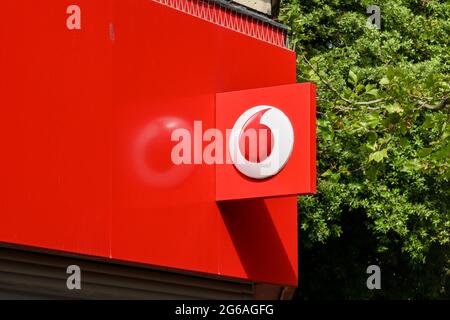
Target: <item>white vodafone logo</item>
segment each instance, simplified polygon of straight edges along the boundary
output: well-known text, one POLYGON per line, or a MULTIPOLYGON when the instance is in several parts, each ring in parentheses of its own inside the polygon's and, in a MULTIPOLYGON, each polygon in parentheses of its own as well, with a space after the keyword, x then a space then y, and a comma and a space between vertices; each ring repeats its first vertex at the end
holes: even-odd
POLYGON ((229 147, 230 156, 235 166, 242 174, 255 179, 264 179, 275 175, 283 169, 290 157, 293 150, 294 140, 294 131, 291 122, 284 112, 277 108, 272 106, 260 105, 251 108, 242 114, 236 122, 230 134, 229 147))

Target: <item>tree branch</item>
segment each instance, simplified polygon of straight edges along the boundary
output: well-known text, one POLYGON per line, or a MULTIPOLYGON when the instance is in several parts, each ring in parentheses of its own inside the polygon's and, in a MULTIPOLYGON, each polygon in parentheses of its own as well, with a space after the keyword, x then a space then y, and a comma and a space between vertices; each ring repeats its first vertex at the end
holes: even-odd
POLYGON ((450 96, 449 96, 445 98, 439 103, 434 105, 427 103, 423 103, 422 106, 423 107, 427 109, 436 111, 441 110, 445 108, 450 109, 450 96))
POLYGON ((436 111, 440 110, 445 109, 445 108, 450 109, 450 95, 446 96, 443 97, 441 101, 437 104, 431 104, 430 102, 434 101, 437 99, 431 97, 412 95, 414 94, 409 94, 410 97, 418 99, 418 101, 420 104, 419 109, 425 108, 431 110, 436 111))
MULTIPOLYGON (((356 102, 348 99, 344 97, 327 81, 321 76, 319 72, 309 61, 304 54, 301 57, 305 62, 313 71, 319 78, 319 80, 323 83, 338 97, 345 102, 350 105, 369 105, 379 103, 384 101, 386 100, 382 98, 369 101, 356 102)), ((346 110, 356 110, 352 108, 348 109, 346 110)), ((374 108, 373 108, 374 111, 376 109, 374 108)))

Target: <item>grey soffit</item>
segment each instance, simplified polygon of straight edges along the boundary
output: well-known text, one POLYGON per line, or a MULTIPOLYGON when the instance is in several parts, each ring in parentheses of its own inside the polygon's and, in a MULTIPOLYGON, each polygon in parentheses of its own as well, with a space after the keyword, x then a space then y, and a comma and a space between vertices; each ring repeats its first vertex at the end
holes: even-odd
POLYGON ((116 263, 109 263, 81 258, 71 257, 8 247, 0 247, 0 299, 231 299, 246 300, 255 298, 255 287, 252 283, 211 278, 205 276, 152 269, 143 267, 123 265, 116 263), (70 265, 79 265, 82 271, 82 290, 68 290, 66 286, 67 275, 66 268, 70 265))
POLYGON ((165 270, 144 266, 75 255, 58 253, 50 251, 0 243, 0 300, 5 299, 163 299, 181 299, 246 300, 291 299, 295 288, 237 280, 215 276, 209 276, 191 272, 165 270), (82 271, 82 290, 68 290, 66 285, 67 277, 66 270, 69 265, 78 265, 82 271))

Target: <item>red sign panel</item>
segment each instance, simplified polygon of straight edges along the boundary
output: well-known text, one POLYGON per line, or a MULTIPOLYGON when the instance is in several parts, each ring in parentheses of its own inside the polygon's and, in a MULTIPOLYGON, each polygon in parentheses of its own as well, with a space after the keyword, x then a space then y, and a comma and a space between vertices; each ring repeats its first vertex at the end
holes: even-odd
MULTIPOLYGON (((272 87, 218 94, 216 98, 216 114, 217 128, 224 130, 236 126, 236 121, 243 116, 241 123, 245 123, 249 119, 244 119, 247 113, 249 118, 260 113, 264 113, 257 121, 264 122, 271 144, 269 153, 258 149, 260 140, 254 149, 266 155, 270 153, 263 161, 247 161, 241 158, 241 167, 235 165, 236 160, 216 166, 216 200, 226 200, 293 195, 315 192, 315 88, 313 84, 305 83, 272 87)), ((229 146, 234 142, 232 133, 227 149, 229 153, 240 153, 229 146)), ((249 144, 252 136, 248 135, 249 144)))

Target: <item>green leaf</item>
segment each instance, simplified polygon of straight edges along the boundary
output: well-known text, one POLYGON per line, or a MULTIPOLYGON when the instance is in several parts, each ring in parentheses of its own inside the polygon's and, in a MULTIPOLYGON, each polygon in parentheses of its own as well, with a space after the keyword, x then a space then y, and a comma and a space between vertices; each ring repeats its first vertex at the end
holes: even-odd
POLYGON ((430 115, 426 115, 425 118, 424 122, 422 123, 422 127, 426 129, 433 128, 435 124, 434 123, 434 118, 430 115))
POLYGON ((377 112, 370 112, 372 113, 367 113, 364 120, 363 121, 365 120, 370 128, 375 128, 381 123, 380 114, 377 112))
POLYGON ((403 137, 399 140, 399 144, 401 147, 405 147, 409 146, 409 142, 407 138, 403 137))
POLYGON ((385 158, 387 158, 387 150, 386 148, 381 150, 370 154, 369 157, 369 162, 371 161, 380 162, 385 158))
POLYGON ((349 82, 355 85, 357 84, 358 80, 358 78, 356 74, 351 70, 349 72, 349 82))
POLYGON ((416 171, 420 169, 420 167, 416 161, 409 161, 405 163, 404 162, 402 169, 402 171, 407 172, 412 172, 416 171))
POLYGON ((372 89, 368 91, 365 93, 374 97, 378 97, 379 96, 378 89, 372 89))
POLYGON ((327 178, 331 181, 334 182, 338 182, 339 179, 341 174, 338 172, 334 172, 329 169, 321 175, 322 177, 327 178))
POLYGON ((332 175, 334 173, 329 169, 320 175, 323 177, 327 177, 332 175))
POLYGON ((373 145, 376 141, 378 137, 377 133, 373 131, 372 131, 368 133, 367 140, 369 144, 373 145))
POLYGON ((391 104, 389 104, 385 106, 386 110, 390 113, 403 113, 404 109, 400 106, 400 104, 396 102, 397 103, 391 104))
MULTIPOLYGON (((365 86, 361 84, 358 84, 356 87, 356 91, 359 92, 361 92, 364 88, 365 90, 365 86)), ((367 91, 366 89, 365 91, 367 91)))
POLYGON ((380 85, 388 85, 390 82, 388 78, 387 77, 383 77, 379 82, 380 85))
POLYGON ((371 180, 375 180, 377 176, 378 170, 377 166, 373 165, 371 166, 370 166, 368 170, 366 172, 367 177, 371 180))
POLYGON ((444 160, 442 159, 447 159, 447 162, 450 157, 450 143, 447 143, 449 144, 445 145, 437 151, 433 153, 432 158, 437 161, 444 160))
POLYGON ((418 156, 421 157, 425 157, 430 154, 433 150, 432 148, 424 148, 420 150, 417 153, 418 156))

